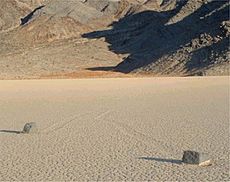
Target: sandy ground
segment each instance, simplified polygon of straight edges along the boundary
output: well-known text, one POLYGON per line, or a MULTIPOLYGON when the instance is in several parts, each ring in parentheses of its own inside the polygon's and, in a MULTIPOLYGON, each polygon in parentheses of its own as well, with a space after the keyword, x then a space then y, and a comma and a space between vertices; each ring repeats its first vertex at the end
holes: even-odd
POLYGON ((229 175, 229 77, 194 77, 192 78, 134 78, 59 80, 0 81, 0 181, 58 180, 74 181, 89 180, 101 180, 105 181, 114 180, 134 180, 138 181, 149 180, 210 180, 219 181, 230 180, 229 175), (213 166, 203 167, 181 164, 182 151, 189 149, 209 153, 214 162, 213 166), (16 131, 21 130, 24 124, 32 121, 37 123, 40 132, 36 134, 16 134, 16 131))

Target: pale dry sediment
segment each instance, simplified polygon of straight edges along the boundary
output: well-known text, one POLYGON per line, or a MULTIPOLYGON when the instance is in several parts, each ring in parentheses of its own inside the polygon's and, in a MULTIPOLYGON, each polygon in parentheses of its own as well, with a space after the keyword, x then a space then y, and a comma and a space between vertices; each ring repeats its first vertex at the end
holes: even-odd
POLYGON ((0 181, 14 180, 18 181, 41 180, 64 180, 68 181, 73 180, 100 180, 104 181, 115 180, 133 180, 137 181, 152 180, 181 180, 185 181, 194 180, 207 180, 220 181, 229 180, 229 90, 229 77, 193 77, 191 78, 138 78, 104 79, 52 80, 8 81, 0 81, 0 181), (183 150, 191 150, 208 153, 213 161, 213 166, 201 167, 197 165, 188 165, 181 163, 183 150), (36 122, 40 132, 32 135, 25 135, 17 134, 23 127, 26 122, 36 122))

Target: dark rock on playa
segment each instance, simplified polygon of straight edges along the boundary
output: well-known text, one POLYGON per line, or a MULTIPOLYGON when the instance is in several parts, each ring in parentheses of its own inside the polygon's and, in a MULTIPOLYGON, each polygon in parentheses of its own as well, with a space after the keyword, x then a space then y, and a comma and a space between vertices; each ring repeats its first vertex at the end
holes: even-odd
POLYGON ((27 133, 25 134, 33 133, 37 133, 38 131, 37 127, 35 122, 29 122, 31 123, 26 123, 23 129, 22 133, 27 133))
POLYGON ((183 162, 189 164, 197 164, 201 166, 204 166, 211 165, 211 160, 210 160, 208 155, 205 153, 200 153, 195 151, 191 151, 187 150, 189 151, 184 151, 182 159, 183 162))

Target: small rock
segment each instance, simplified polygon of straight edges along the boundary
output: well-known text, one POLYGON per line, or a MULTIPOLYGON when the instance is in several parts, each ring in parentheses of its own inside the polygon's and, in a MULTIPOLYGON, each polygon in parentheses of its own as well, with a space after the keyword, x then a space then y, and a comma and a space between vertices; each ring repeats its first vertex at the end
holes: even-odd
POLYGON ((29 122, 31 123, 26 123, 23 129, 22 133, 28 133, 26 134, 31 133, 37 133, 38 131, 37 127, 35 122, 29 122))
POLYGON ((194 151, 184 151, 182 160, 184 163, 191 164, 198 164, 200 166, 207 166, 211 165, 211 160, 209 159, 207 154, 205 153, 201 153, 194 151))

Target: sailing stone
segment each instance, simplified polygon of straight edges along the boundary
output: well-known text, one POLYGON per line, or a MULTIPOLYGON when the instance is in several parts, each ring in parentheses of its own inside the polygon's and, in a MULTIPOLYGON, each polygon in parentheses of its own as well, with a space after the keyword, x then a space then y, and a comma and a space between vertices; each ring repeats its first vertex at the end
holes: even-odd
POLYGON ((22 133, 27 133, 25 134, 33 133, 37 133, 38 131, 37 127, 35 122, 29 122, 31 123, 26 123, 24 126, 22 133))
POLYGON ((184 151, 182 159, 183 162, 189 164, 197 164, 201 166, 204 166, 211 165, 211 161, 206 153, 201 153, 194 151, 193 151, 187 150, 189 151, 184 151))

